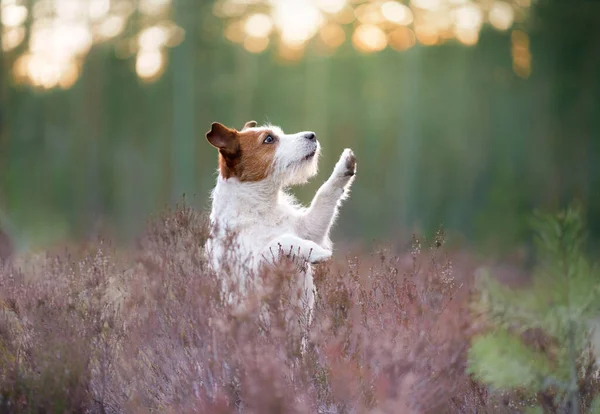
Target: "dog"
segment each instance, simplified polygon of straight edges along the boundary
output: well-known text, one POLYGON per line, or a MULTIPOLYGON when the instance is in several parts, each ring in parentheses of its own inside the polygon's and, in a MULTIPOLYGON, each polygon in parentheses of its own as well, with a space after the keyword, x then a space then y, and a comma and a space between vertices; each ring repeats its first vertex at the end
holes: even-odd
POLYGON ((293 134, 285 134, 280 127, 268 124, 259 127, 255 121, 248 121, 240 131, 214 121, 206 135, 208 142, 218 150, 218 179, 211 195, 210 236, 206 244, 206 249, 212 268, 235 277, 241 290, 249 282, 248 278, 261 272, 264 267, 276 265, 282 256, 293 256, 305 263, 304 271, 299 273, 299 282, 304 291, 302 299, 311 314, 314 306, 316 292, 311 265, 328 261, 332 256, 332 244, 329 233, 337 217, 342 201, 348 198, 351 186, 355 178, 357 165, 355 156, 351 149, 344 150, 330 177, 318 190, 309 207, 303 207, 285 190, 291 186, 305 183, 317 174, 321 146, 314 132, 306 131, 293 134))

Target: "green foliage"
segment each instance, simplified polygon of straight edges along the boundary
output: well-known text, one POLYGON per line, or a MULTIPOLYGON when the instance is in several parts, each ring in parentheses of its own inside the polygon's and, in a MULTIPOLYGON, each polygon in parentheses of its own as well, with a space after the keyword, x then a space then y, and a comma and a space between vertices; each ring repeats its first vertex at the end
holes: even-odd
MULTIPOLYGON (((548 393, 553 404, 557 407, 569 405, 571 412, 578 412, 579 407, 590 407, 591 396, 582 395, 584 376, 590 371, 583 368, 593 366, 592 370, 597 372, 591 354, 587 353, 590 335, 590 320, 600 312, 600 270, 587 260, 584 253, 585 231, 579 208, 572 207, 556 215, 536 214, 532 223, 536 235, 535 239, 539 262, 532 276, 531 286, 513 291, 488 275, 484 275, 479 282, 480 297, 476 307, 494 327, 491 331, 475 338, 470 349, 468 370, 478 379, 492 387, 511 391, 522 390, 539 398, 541 394, 548 393)), ((597 393, 597 387, 585 387, 593 389, 597 393)), ((594 407, 600 407, 596 401, 594 407)))
POLYGON ((541 379, 549 374, 548 363, 545 356, 532 350, 525 345, 516 337, 505 330, 500 329, 479 338, 474 342, 470 352, 474 365, 477 369, 476 374, 482 382, 501 388, 541 387, 541 379), (480 360, 485 363, 479 364, 480 360))
POLYGON ((596 397, 593 401, 590 407, 590 413, 593 414, 600 414, 600 397, 596 397))

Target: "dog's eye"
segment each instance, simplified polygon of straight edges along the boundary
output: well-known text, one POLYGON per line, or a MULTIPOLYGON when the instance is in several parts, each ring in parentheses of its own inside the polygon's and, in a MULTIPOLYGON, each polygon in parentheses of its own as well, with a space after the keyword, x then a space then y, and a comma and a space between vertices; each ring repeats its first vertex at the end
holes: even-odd
POLYGON ((276 140, 270 135, 266 135, 268 136, 264 139, 263 143, 268 144, 270 144, 274 142, 276 140))

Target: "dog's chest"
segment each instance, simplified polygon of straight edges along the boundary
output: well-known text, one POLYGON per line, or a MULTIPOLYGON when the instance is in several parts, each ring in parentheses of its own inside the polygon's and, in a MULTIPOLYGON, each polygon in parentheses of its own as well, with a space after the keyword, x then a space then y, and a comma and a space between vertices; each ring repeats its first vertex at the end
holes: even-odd
POLYGON ((238 221, 237 225, 232 226, 236 232, 240 242, 249 250, 256 251, 260 250, 273 239, 283 234, 295 232, 294 225, 295 221, 293 216, 284 212, 275 210, 268 213, 255 215, 254 217, 242 218, 238 214, 232 221, 238 221))
POLYGON ((247 253, 256 254, 262 250, 270 241, 277 237, 287 233, 296 234, 296 217, 297 213, 291 206, 283 205, 276 205, 269 208, 258 208, 251 206, 245 207, 239 204, 235 206, 228 206, 217 211, 213 210, 211 217, 211 221, 215 227, 219 228, 221 233, 226 229, 236 235, 236 239, 239 247, 247 253))

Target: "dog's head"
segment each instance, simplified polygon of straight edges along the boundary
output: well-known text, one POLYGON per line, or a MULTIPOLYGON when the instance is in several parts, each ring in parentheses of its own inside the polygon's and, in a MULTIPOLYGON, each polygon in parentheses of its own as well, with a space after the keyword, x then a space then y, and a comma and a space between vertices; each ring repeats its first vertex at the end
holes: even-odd
POLYGON ((255 121, 248 121, 241 131, 227 127, 217 122, 213 123, 206 135, 208 142, 219 150, 219 168, 221 176, 226 179, 234 177, 243 182, 253 182, 268 180, 281 185, 290 185, 303 183, 316 174, 320 149, 315 133, 306 131, 293 134, 285 134, 279 127, 268 125, 259 127, 255 121))

